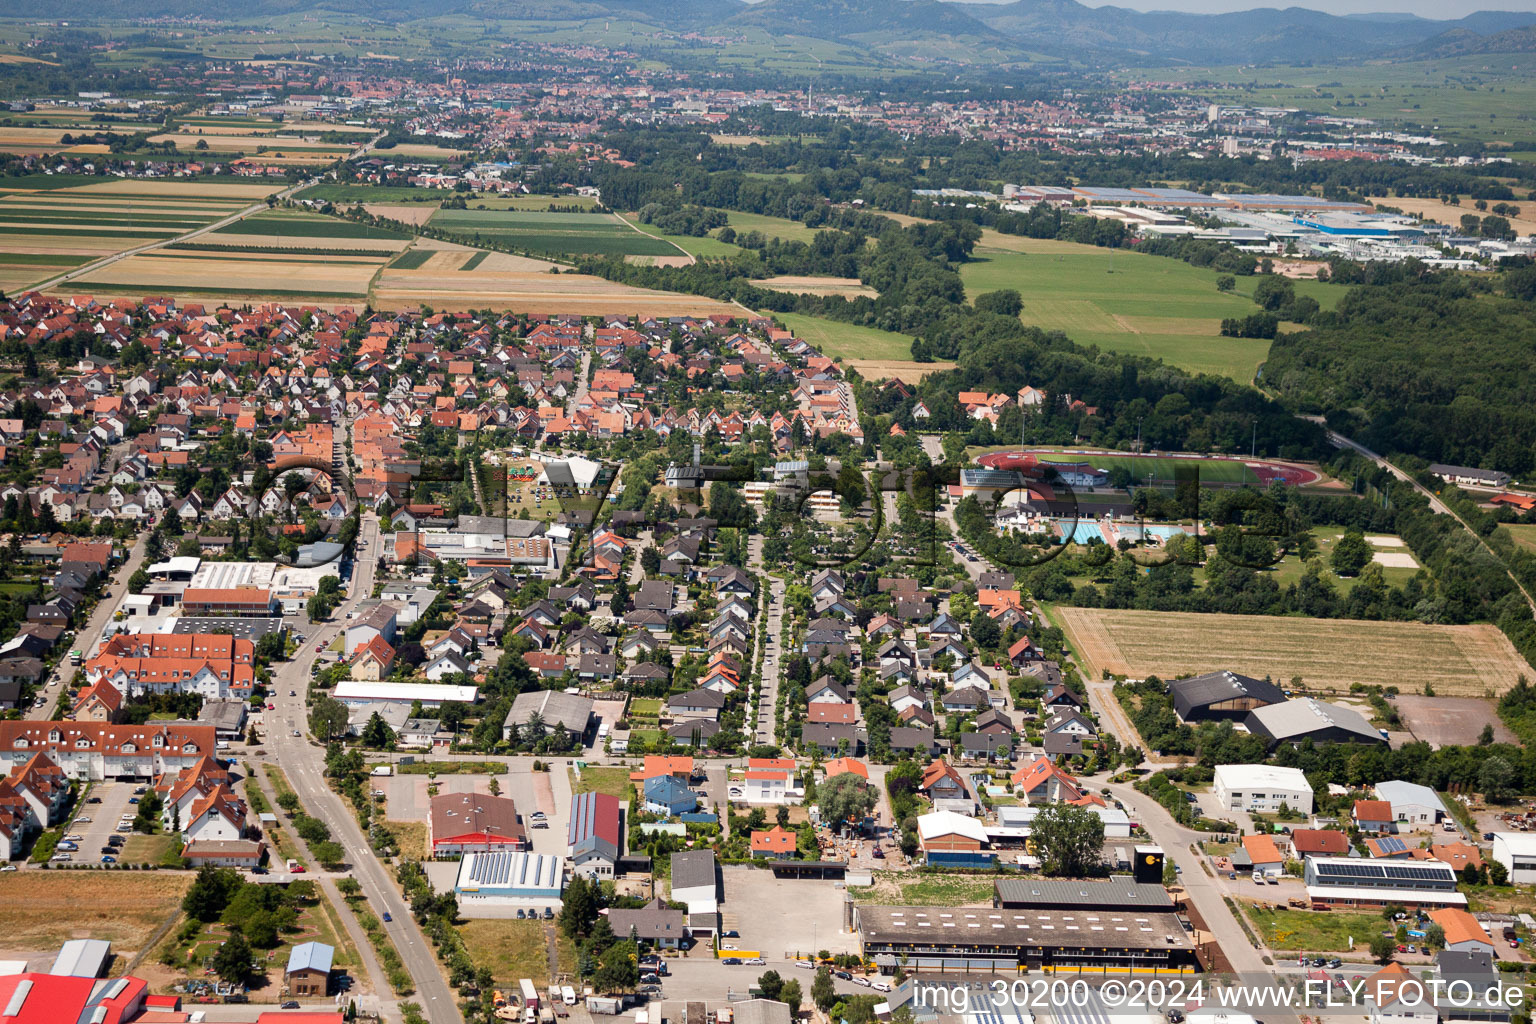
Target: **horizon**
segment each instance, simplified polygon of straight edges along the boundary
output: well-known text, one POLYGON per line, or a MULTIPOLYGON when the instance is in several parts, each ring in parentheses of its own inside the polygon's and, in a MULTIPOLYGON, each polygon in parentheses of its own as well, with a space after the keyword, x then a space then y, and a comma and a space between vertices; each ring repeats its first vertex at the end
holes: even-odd
MULTIPOLYGON (((1299 0, 1269 3, 1242 0, 1124 0, 1077 0, 1090 8, 1119 7, 1143 13, 1167 12, 1193 14, 1222 14, 1269 8, 1281 10, 1296 7, 1342 16, 1359 15, 1389 15, 1412 16, 1437 21, 1455 21, 1480 11, 1518 12, 1536 14, 1536 0, 1409 0, 1389 9, 1378 0, 1299 0)), ((989 3, 1007 3, 1013 0, 954 0, 954 2, 989 3)))

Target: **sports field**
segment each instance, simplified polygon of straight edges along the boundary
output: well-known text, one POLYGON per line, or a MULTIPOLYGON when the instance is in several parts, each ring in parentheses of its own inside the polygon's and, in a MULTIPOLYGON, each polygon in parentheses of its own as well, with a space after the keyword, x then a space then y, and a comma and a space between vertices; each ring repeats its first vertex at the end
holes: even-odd
POLYGON ((668 242, 642 234, 613 214, 525 212, 502 210, 439 210, 429 221, 432 227, 452 232, 466 242, 480 240, 527 251, 555 256, 599 255, 644 256, 678 256, 678 250, 668 242))
POLYGON ((1221 319, 1248 316, 1259 308, 1244 296, 1217 292, 1217 273, 1163 257, 1052 240, 1036 240, 986 231, 971 260, 959 268, 969 297, 1001 289, 1017 289, 1023 298, 1022 321, 1049 330, 1059 330, 1079 344, 1158 358, 1189 371, 1223 376, 1250 383, 1270 344, 1267 340, 1220 337, 1221 319))
POLYGON ((911 359, 912 338, 906 335, 802 314, 785 313, 777 315, 787 328, 830 358, 906 361, 911 359))
POLYGON ((1300 486, 1318 483, 1323 477, 1317 470, 1300 465, 1263 460, 1154 454, 1143 455, 1076 449, 1021 449, 1011 446, 996 447, 973 447, 967 452, 984 466, 1006 469, 1024 468, 1019 463, 1034 460, 1044 463, 1086 463, 1103 470, 1125 469, 1139 485, 1170 486, 1197 478, 1204 483, 1265 485, 1278 479, 1300 486))
POLYGON ((1166 678, 1224 670, 1284 680, 1299 676, 1307 688, 1346 692, 1352 683, 1419 688, 1431 683, 1436 693, 1448 696, 1480 696, 1505 692, 1530 668, 1498 629, 1490 624, 1446 626, 1416 623, 1097 609, 1054 606, 1050 614, 1060 623, 1088 678, 1099 679, 1104 671, 1140 678, 1153 674, 1166 678))

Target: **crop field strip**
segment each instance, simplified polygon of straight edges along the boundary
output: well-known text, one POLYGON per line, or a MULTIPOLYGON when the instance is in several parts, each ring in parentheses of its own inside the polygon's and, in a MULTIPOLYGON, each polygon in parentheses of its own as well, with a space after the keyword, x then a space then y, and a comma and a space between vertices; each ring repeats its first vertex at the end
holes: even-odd
POLYGON ((1346 693, 1352 683, 1418 688, 1429 683, 1436 693, 1448 696, 1483 696, 1486 690, 1498 694, 1512 688, 1529 667, 1495 625, 1483 624, 1450 626, 1403 622, 1095 609, 1055 606, 1051 610, 1090 678, 1100 678, 1104 671, 1139 678, 1154 674, 1164 678, 1223 670, 1287 680, 1299 676, 1307 688, 1346 693), (1404 665, 1414 666, 1405 677, 1404 665))
POLYGON ((428 222, 432 227, 451 232, 467 241, 478 238, 510 247, 557 256, 596 255, 676 256, 679 250, 668 242, 641 234, 612 214, 526 212, 463 210, 438 210, 428 222))

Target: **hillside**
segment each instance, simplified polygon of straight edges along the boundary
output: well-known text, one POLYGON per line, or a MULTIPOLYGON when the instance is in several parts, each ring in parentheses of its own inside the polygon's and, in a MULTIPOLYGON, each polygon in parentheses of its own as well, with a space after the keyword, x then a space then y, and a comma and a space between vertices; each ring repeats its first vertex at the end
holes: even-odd
POLYGON ((1482 11, 1451 22, 1399 15, 1339 16, 1302 8, 1263 8, 1218 15, 1136 11, 1117 7, 1090 8, 1074 0, 1016 0, 1007 4, 928 0, 764 0, 756 4, 733 0, 334 0, 0 0, 0 17, 105 20, 194 16, 240 21, 317 11, 396 22, 458 15, 497 20, 560 22, 611 17, 635 20, 678 32, 718 33, 758 28, 774 35, 837 40, 888 52, 920 52, 923 42, 932 42, 937 53, 970 53, 973 59, 1009 59, 1029 53, 1049 54, 1101 65, 1186 62, 1203 64, 1419 59, 1477 53, 1526 52, 1536 47, 1536 13, 1482 11))

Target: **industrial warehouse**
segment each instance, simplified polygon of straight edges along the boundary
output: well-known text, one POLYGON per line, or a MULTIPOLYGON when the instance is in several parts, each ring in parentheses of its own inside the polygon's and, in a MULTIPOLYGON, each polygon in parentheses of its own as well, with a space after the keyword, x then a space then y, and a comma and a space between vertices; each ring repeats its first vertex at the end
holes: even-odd
POLYGON ((953 973, 991 973, 1024 970, 1070 973, 1191 973, 1199 970, 1196 950, 1189 926, 1162 886, 1116 875, 1107 881, 1020 880, 1000 879, 995 884, 994 907, 957 907, 855 906, 852 911, 864 955, 874 960, 883 973, 893 973, 901 962, 907 970, 953 973))

